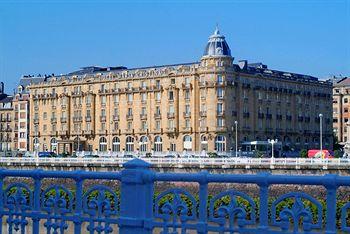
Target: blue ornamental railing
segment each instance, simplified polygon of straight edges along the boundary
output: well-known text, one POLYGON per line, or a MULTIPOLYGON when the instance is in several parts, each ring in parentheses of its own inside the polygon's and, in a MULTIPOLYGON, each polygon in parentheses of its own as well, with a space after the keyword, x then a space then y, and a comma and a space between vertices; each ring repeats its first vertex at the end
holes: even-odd
POLYGON ((33 170, 0 170, 0 181, 2 189, 0 193, 0 213, 2 218, 1 233, 54 233, 118 233, 127 234, 150 233, 201 233, 336 233, 341 232, 350 233, 350 202, 344 202, 337 215, 337 189, 341 186, 350 186, 350 177, 333 175, 317 176, 295 176, 273 175, 265 173, 255 175, 231 174, 211 174, 204 172, 192 174, 166 173, 156 173, 149 169, 151 165, 137 158, 124 164, 124 169, 120 172, 53 171, 33 170), (286 185, 289 184, 324 186, 326 193, 326 200, 324 204, 319 200, 303 192, 297 191, 292 191, 277 198, 271 203, 269 197, 269 187, 273 185, 286 185), (208 197, 208 185, 212 183, 254 184, 258 186, 257 199, 242 192, 231 189, 208 197), (155 196, 154 187, 156 182, 191 182, 199 185, 199 194, 193 194, 181 188, 171 188, 155 196), (120 185, 118 192, 107 186, 95 181, 115 181, 120 185), (60 184, 61 179, 65 179, 65 184, 74 181, 71 185, 75 189, 68 189, 66 185, 60 184), (19 177, 31 179, 33 183, 19 182, 19 177), (50 185, 42 189, 43 181, 50 179, 50 185), (92 180, 95 182, 89 187, 85 182, 92 180), (14 177, 16 182, 11 182, 14 177), (292 201, 287 204, 286 200, 292 201))

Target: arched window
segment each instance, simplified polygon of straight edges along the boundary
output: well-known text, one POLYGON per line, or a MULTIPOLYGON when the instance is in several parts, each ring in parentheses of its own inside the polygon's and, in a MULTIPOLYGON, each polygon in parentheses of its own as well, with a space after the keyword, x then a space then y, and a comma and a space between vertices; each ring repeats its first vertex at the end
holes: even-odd
POLYGON ((107 139, 105 137, 101 137, 99 143, 99 151, 107 151, 107 139))
POLYGON ((129 135, 126 139, 126 151, 129 152, 133 152, 134 150, 134 138, 130 136, 129 135))
POLYGON ((187 135, 185 135, 183 139, 183 146, 184 150, 187 150, 191 151, 192 149, 192 140, 191 136, 187 135))
POLYGON ((117 152, 121 151, 120 150, 120 139, 118 137, 114 137, 112 143, 112 151, 117 152))
POLYGON ((207 151, 208 149, 208 144, 207 137, 204 135, 202 135, 201 138, 201 143, 200 150, 202 151, 203 150, 207 151))
POLYGON ((224 136, 220 135, 218 135, 217 137, 216 135, 215 141, 215 145, 216 151, 220 152, 225 151, 226 151, 226 140, 224 136))
POLYGON ((57 142, 56 138, 52 138, 50 142, 50 151, 55 152, 57 151, 57 142))
POLYGON ((140 143, 139 141, 140 147, 140 152, 145 152, 147 151, 148 139, 146 136, 142 136, 140 139, 140 143))
POLYGON ((159 152, 163 151, 162 150, 162 138, 160 136, 156 136, 154 142, 154 151, 159 152))
POLYGON ((39 147, 40 143, 38 138, 34 138, 33 141, 33 151, 35 151, 39 150, 39 147))

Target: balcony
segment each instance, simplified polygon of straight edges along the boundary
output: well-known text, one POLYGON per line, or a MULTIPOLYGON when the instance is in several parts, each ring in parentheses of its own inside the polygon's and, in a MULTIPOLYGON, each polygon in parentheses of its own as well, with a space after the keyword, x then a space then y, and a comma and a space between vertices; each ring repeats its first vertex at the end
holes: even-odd
POLYGON ((218 116, 223 117, 225 115, 225 111, 217 111, 216 114, 218 116))
POLYGON ((68 131, 64 130, 61 130, 57 133, 61 136, 67 136, 68 135, 68 131))
POLYGON ((283 118, 281 114, 276 114, 276 119, 278 120, 282 120, 282 118, 283 118))
POLYGON ((208 132, 209 130, 209 128, 207 127, 201 127, 200 126, 199 131, 203 133, 204 132, 208 132))
POLYGON ((183 116, 186 118, 190 118, 191 116, 191 112, 183 112, 183 116))
POLYGON ((250 113, 248 112, 244 112, 243 115, 244 118, 249 118, 250 117, 250 113))
POLYGON ((202 117, 206 117, 207 115, 207 111, 200 111, 200 116, 202 117))
POLYGON ((272 119, 272 114, 268 114, 270 113, 266 114, 266 119, 272 119))
POLYGON ((217 126, 216 129, 217 132, 223 132, 227 131, 227 128, 224 126, 217 126))
POLYGON ((119 115, 113 115, 113 121, 119 121, 120 119, 119 115))
POLYGON ((177 129, 174 127, 168 127, 167 130, 168 133, 175 133, 177 129))
POLYGON ((183 131, 186 132, 192 132, 192 127, 183 127, 183 131))
POLYGON ((73 122, 82 122, 83 118, 80 116, 76 117, 73 117, 73 122))
POLYGON ((132 120, 133 119, 133 115, 131 114, 127 114, 126 117, 127 120, 132 120))
POLYGON ((161 113, 155 113, 154 116, 155 119, 160 119, 161 117, 161 113))
POLYGON ((125 129, 124 132, 124 134, 134 134, 134 129, 125 129))
POLYGON ((199 86, 200 88, 204 88, 207 87, 208 83, 207 81, 201 81, 200 83, 199 81, 199 86))
POLYGON ((140 114, 140 119, 142 120, 146 120, 147 118, 147 114, 140 114))
POLYGON ((286 115, 286 120, 288 121, 292 121, 292 116, 290 115, 286 115))
POLYGON ((258 117, 259 119, 263 119, 264 117, 264 113, 258 113, 258 117))
POLYGON ((100 122, 106 122, 106 116, 100 116, 100 122))
POLYGON ((91 122, 92 119, 91 116, 86 116, 85 119, 86 122, 91 122))
POLYGON ((182 89, 192 89, 193 87, 192 83, 187 83, 189 84, 182 83, 182 89))
POLYGON ((39 124, 39 118, 34 118, 34 121, 33 119, 34 124, 39 124))
POLYGON ((51 123, 56 123, 57 122, 57 118, 55 117, 51 117, 51 123))
POLYGON ((60 120, 61 123, 67 123, 67 118, 65 117, 61 117, 60 120))
POLYGON ((167 114, 167 118, 175 118, 175 113, 173 112, 168 112, 167 114))
POLYGON ((93 130, 84 130, 83 133, 85 135, 93 135, 94 134, 93 130))

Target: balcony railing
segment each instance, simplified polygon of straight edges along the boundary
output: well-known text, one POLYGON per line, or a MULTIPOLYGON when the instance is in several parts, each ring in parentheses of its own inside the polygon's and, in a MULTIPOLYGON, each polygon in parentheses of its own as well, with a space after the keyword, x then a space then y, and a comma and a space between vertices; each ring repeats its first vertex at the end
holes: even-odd
MULTIPOLYGON (((52 233, 59 229, 69 233, 94 233, 96 229, 100 233, 179 233, 253 233, 349 233, 350 229, 348 214, 350 207, 350 202, 341 200, 337 195, 339 187, 346 188, 350 187, 350 177, 334 175, 276 175, 268 173, 252 174, 212 174, 207 172, 191 173, 161 173, 151 170, 151 164, 139 159, 134 159, 123 164, 123 170, 119 172, 67 171, 19 170, 0 170, 1 179, 14 178, 28 178, 34 183, 11 181, 1 188, 2 201, 1 208, 3 217, 7 223, 5 233, 11 233, 17 231, 24 233, 30 229, 30 233, 36 234, 43 232, 52 233), (189 190, 183 187, 168 188, 160 193, 154 192, 156 184, 166 183, 170 184, 181 181, 198 186, 199 190, 189 190), (323 199, 299 189, 296 185, 307 186, 326 191, 323 199), (256 193, 248 193, 226 186, 232 184, 256 187, 256 193), (274 187, 285 187, 290 184, 289 190, 273 195, 269 191, 274 187), (222 185, 223 190, 210 190, 211 185, 222 185), (111 181, 117 188, 103 184, 103 181, 111 181), (48 179, 51 183, 43 189, 42 185, 48 179)), ((98 160, 94 158, 85 159, 88 163, 98 160)))

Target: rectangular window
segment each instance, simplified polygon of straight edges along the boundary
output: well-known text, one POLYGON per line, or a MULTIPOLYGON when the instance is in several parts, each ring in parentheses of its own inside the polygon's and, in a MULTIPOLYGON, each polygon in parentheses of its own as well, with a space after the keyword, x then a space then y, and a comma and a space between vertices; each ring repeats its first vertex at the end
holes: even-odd
POLYGON ((104 105, 106 104, 106 96, 101 96, 101 104, 104 105))
POLYGON ((144 81, 141 82, 141 87, 144 88, 148 87, 146 86, 146 82, 144 81))
POLYGON ((114 103, 118 103, 119 101, 119 95, 114 95, 114 99, 113 97, 114 101, 114 103))
POLYGON ((174 95, 173 91, 169 91, 169 100, 172 101, 174 100, 174 95))
POLYGON ((186 104, 185 106, 185 110, 186 114, 190 114, 190 109, 191 111, 190 106, 191 105, 186 104))
POLYGON ((170 147, 170 151, 174 151, 175 153, 176 149, 176 144, 175 143, 171 143, 170 147))
POLYGON ((161 106, 156 106, 156 114, 160 115, 161 114, 160 107, 161 106))
POLYGON ((190 119, 186 119, 185 122, 185 126, 186 128, 190 128, 190 119))
POLYGON ((156 97, 156 101, 161 101, 161 93, 160 92, 156 92, 155 97, 156 97))
POLYGON ((185 99, 189 100, 190 98, 190 91, 189 90, 185 90, 185 99))
POLYGON ((156 80, 156 88, 159 89, 161 88, 160 81, 161 80, 156 80))
POLYGON ((160 130, 161 126, 161 123, 158 119, 156 122, 156 130, 160 130))
POLYGON ((221 103, 217 103, 217 113, 222 113, 223 111, 223 104, 221 103))
POLYGON ((105 117, 106 115, 106 109, 101 109, 101 116, 105 117))
POLYGON ((128 82, 127 84, 127 88, 130 89, 132 88, 132 82, 128 82))
POLYGON ((147 94, 146 93, 142 93, 141 96, 141 101, 144 102, 147 100, 147 94))
POLYGON ((168 127, 171 129, 175 128, 174 127, 174 122, 171 118, 169 121, 168 119, 168 127))
POLYGON ((128 108, 128 115, 131 116, 132 114, 132 108, 128 108))
POLYGON ((219 127, 223 127, 224 126, 224 122, 223 118, 219 117, 217 119, 217 126, 219 127))
POLYGON ((101 124, 101 130, 104 131, 106 130, 106 124, 107 123, 103 122, 101 124))
POLYGON ((128 102, 132 102, 133 100, 133 94, 130 94, 130 92, 127 96, 127 100, 128 102))
POLYGON ((224 92, 222 88, 218 88, 217 91, 217 97, 219 98, 223 98, 224 94, 224 92))
POLYGON ((174 85, 175 83, 175 79, 171 79, 171 84, 174 85))
POLYGON ((132 129, 132 122, 128 122, 127 125, 127 129, 130 130, 132 129))
POLYGON ((146 121, 142 121, 142 129, 145 130, 147 129, 147 122, 146 121))
POLYGON ((217 82, 218 84, 222 84, 223 82, 223 77, 221 75, 217 75, 217 82))
POLYGON ((142 107, 141 112, 142 115, 145 115, 146 113, 146 107, 142 107))
POLYGON ((174 106, 173 105, 169 105, 169 113, 174 113, 174 106))

